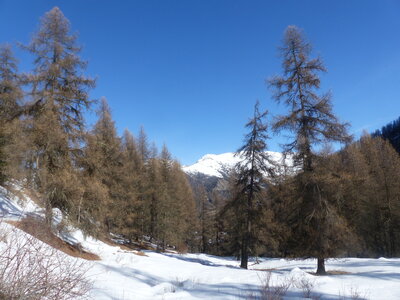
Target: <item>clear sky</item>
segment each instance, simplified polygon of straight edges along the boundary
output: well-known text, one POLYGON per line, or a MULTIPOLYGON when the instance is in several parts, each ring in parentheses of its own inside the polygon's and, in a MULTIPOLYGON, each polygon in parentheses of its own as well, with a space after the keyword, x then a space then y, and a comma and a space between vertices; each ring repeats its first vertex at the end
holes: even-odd
MULTIPOLYGON (((314 54, 321 56, 328 70, 322 77, 322 91, 332 90, 334 110, 341 120, 352 123, 351 132, 357 136, 364 130, 372 131, 400 116, 400 1, 340 0, 336 1, 304 0, 263 1, 207 0, 157 0, 128 1, 76 0, 43 1, 0 0, 0 42, 27 43, 37 27, 40 17, 54 6, 58 6, 70 21, 74 32, 79 32, 79 44, 83 46, 82 56, 89 64, 86 74, 97 78, 97 87, 90 93, 94 99, 104 96, 108 99, 120 134, 126 127, 135 134, 142 124, 150 137, 159 147, 165 142, 174 156, 184 164, 191 164, 205 154, 235 151, 241 144, 244 131, 243 126, 251 114, 255 101, 259 99, 263 107, 275 115, 285 110, 273 102, 264 80, 282 71, 277 49, 288 24, 302 27, 314 47, 314 54)), ((22 71, 29 71, 31 58, 15 47, 22 71)), ((279 137, 273 137, 269 144, 271 150, 279 151, 279 137)), ((88 122, 93 122, 94 116, 88 115, 88 122)))

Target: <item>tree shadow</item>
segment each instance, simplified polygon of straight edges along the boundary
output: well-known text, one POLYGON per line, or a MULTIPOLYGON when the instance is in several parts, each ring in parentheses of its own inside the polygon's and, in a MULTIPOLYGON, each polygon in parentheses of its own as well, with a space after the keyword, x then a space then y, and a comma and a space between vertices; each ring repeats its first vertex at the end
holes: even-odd
MULTIPOLYGON (((238 266, 234 266, 227 264, 216 263, 206 259, 198 257, 199 258, 192 257, 182 256, 178 254, 160 253, 162 255, 171 258, 184 261, 187 262, 200 264, 205 266, 220 267, 224 267, 236 269, 240 269, 240 267, 238 266)), ((208 257, 212 258, 213 257, 208 255, 208 257)), ((235 260, 232 257, 231 261, 235 260)), ((229 258, 226 259, 229 260, 229 258)))
MULTIPOLYGON (((143 299, 154 299, 159 296, 161 297, 165 294, 170 294, 177 293, 177 298, 182 299, 184 298, 179 298, 179 292, 185 292, 192 297, 200 299, 262 299, 262 285, 261 284, 229 283, 207 283, 198 281, 195 279, 191 279, 179 280, 179 278, 166 280, 165 278, 140 270, 138 270, 132 267, 115 267, 103 263, 99 263, 107 271, 115 272, 128 278, 134 278, 138 281, 154 289, 154 295, 143 299), (164 283, 168 283, 170 288, 161 292, 157 290, 157 286, 161 285, 164 283)), ((298 290, 289 289, 284 296, 284 299, 303 299, 304 297, 303 292, 298 290)), ((338 299, 338 295, 325 293, 315 292, 311 294, 317 297, 315 298, 329 300, 338 299)), ((200 263, 198 260, 193 258, 185 261, 200 263)), ((106 295, 108 291, 97 290, 106 295)))

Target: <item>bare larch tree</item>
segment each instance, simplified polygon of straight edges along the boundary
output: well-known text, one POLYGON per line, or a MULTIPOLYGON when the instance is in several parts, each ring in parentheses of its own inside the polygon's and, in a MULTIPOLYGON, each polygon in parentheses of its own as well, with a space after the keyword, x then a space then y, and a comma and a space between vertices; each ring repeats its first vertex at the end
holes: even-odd
MULTIPOLYGON (((305 38, 301 30, 294 26, 289 26, 286 30, 284 37, 283 44, 279 49, 282 57, 283 75, 274 77, 268 81, 274 92, 274 99, 279 103, 283 102, 288 108, 288 113, 277 117, 273 125, 274 132, 288 131, 293 134, 291 141, 284 145, 284 152, 293 154, 294 165, 300 172, 302 196, 301 213, 298 217, 301 225, 307 224, 309 226, 298 226, 303 229, 317 226, 320 229, 315 236, 309 237, 314 241, 310 244, 308 239, 303 237, 304 248, 312 255, 316 255, 318 259, 317 274, 325 274, 324 260, 326 253, 323 227, 324 217, 328 212, 327 206, 321 200, 321 195, 315 180, 315 146, 330 142, 348 143, 351 139, 347 132, 347 124, 340 123, 332 111, 331 98, 330 93, 319 95, 318 91, 320 87, 320 79, 317 73, 326 71, 320 58, 310 58, 312 48, 305 38), (313 245, 314 250, 305 245, 313 245)), ((299 236, 305 234, 298 232, 299 236)))

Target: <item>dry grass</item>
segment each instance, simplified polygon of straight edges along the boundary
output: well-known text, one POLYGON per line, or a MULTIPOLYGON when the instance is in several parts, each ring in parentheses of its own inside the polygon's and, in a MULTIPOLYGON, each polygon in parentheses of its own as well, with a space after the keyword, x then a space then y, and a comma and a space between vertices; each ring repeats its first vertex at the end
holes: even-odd
POLYGON ((113 246, 119 247, 120 249, 125 251, 129 251, 134 254, 140 256, 147 256, 147 255, 139 249, 143 249, 130 244, 121 244, 114 241, 109 238, 102 237, 104 238, 99 239, 103 242, 108 245, 113 246))
POLYGON ((89 265, 85 261, 76 259, 63 254, 54 248, 49 247, 31 235, 24 235, 18 234, 17 229, 14 227, 1 231, 0 238, 2 245, 0 252, 0 299, 54 299, 61 300, 88 299, 88 293, 91 288, 91 282, 86 278, 86 274, 89 269, 89 265))
POLYGON ((331 275, 346 275, 353 274, 353 273, 345 271, 339 270, 331 270, 326 272, 328 273, 326 274, 331 275))
POLYGON ((290 278, 286 278, 284 281, 280 282, 273 282, 272 277, 272 273, 273 272, 269 271, 260 276, 259 277, 261 284, 261 291, 260 289, 261 295, 260 300, 280 300, 284 297, 288 290, 292 285, 294 281, 290 278))
POLYGON ((47 244, 56 249, 61 251, 70 256, 80 258, 87 260, 101 260, 99 256, 95 254, 86 251, 82 249, 82 246, 78 244, 74 245, 68 243, 64 241, 55 235, 47 225, 40 219, 32 217, 28 217, 18 221, 8 221, 6 222, 29 234, 33 236, 39 240, 47 244))
MULTIPOLYGON (((338 275, 348 275, 353 273, 349 272, 348 272, 340 270, 331 270, 326 272, 326 275, 322 275, 323 276, 338 275)), ((308 274, 316 276, 321 276, 321 275, 317 274, 314 272, 307 272, 308 274)))

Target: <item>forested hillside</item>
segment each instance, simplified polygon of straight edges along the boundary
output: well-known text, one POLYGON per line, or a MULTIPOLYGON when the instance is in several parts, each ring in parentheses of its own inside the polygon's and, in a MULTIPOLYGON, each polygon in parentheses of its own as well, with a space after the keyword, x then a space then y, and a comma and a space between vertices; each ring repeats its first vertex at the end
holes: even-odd
POLYGON ((112 117, 111 110, 105 98, 97 101, 91 99, 90 92, 96 81, 85 74, 86 62, 80 58, 80 48, 76 35, 71 33, 70 24, 59 8, 55 7, 42 17, 39 28, 28 45, 22 45, 33 61, 33 70, 26 74, 19 74, 17 61, 9 45, 2 46, 0 53, 0 97, 1 101, 0 130, 0 183, 6 185, 17 180, 40 195, 40 202, 46 209, 46 222, 50 227, 53 208, 58 208, 68 215, 69 222, 95 236, 106 236, 111 233, 123 236, 127 241, 139 243, 145 239, 155 244, 162 250, 169 244, 184 249, 193 239, 196 226, 195 207, 191 189, 179 163, 173 159, 165 145, 160 152, 149 141, 142 127, 135 138, 128 129, 119 137, 112 117), (91 129, 85 126, 85 113, 94 108, 97 112, 98 120, 91 129))
MULTIPOLYGON (((249 253, 254 256, 317 257, 318 261, 317 273, 325 274, 324 260, 329 257, 346 256, 361 256, 374 257, 399 255, 400 221, 400 158, 390 142, 367 134, 354 142, 347 132, 348 124, 341 123, 333 112, 330 93, 318 94, 320 83, 318 73, 327 71, 320 58, 310 58, 311 46, 297 27, 288 27, 281 50, 283 61, 284 76, 275 76, 268 82, 275 93, 275 100, 287 106, 288 114, 266 120, 267 114, 259 111, 257 106, 254 115, 247 125, 249 131, 245 139, 245 145, 237 151, 237 156, 243 156, 244 149, 248 149, 243 161, 236 163, 229 176, 215 176, 203 159, 193 166, 185 168, 191 178, 201 214, 203 250, 220 255, 235 255, 243 260, 246 268, 246 259, 242 253, 249 253), (288 130, 292 135, 283 149, 284 157, 289 155, 291 161, 272 162, 265 143, 270 137, 269 132, 279 133, 288 130), (334 152, 331 143, 342 143, 343 149, 334 152), (202 188, 197 187, 204 178, 209 182, 202 188)), ((381 131, 386 133, 395 127, 395 122, 381 131)))
POLYGON ((398 119, 384 126, 380 129, 374 132, 373 136, 382 138, 389 141, 391 144, 396 150, 396 151, 400 153, 400 116, 398 119))
POLYGON ((321 74, 327 71, 322 59, 313 55, 312 46, 301 29, 289 25, 279 48, 282 67, 281 73, 267 80, 274 100, 283 110, 280 116, 262 109, 263 102, 256 102, 254 113, 245 125, 246 135, 236 153, 227 155, 231 161, 215 170, 213 156, 203 157, 203 163, 208 162, 206 175, 196 172, 196 168, 186 167, 187 175, 165 145, 159 150, 149 140, 143 128, 134 136, 127 128, 120 137, 107 98, 93 100, 90 93, 97 82, 85 73, 87 64, 80 56, 80 45, 63 13, 56 7, 44 15, 29 44, 21 46, 34 64, 30 73, 20 73, 11 46, 5 44, 0 51, 0 184, 6 186, 16 182, 35 192, 46 213, 43 225, 52 230, 53 209, 58 208, 69 217, 65 221, 96 237, 118 237, 131 247, 144 247, 145 242, 162 251, 169 247, 183 251, 198 251, 221 255, 233 255, 241 259, 241 268, 247 268, 250 256, 313 257, 318 259, 317 274, 325 274, 325 258, 346 256, 400 256, 400 173, 399 140, 399 119, 371 136, 367 135, 354 142, 349 132, 349 124, 341 121, 334 112, 331 94, 321 91, 321 74), (278 135, 287 137, 280 154, 268 151, 268 142, 278 135), (87 127, 85 117, 90 110, 98 112, 93 127, 87 127))

